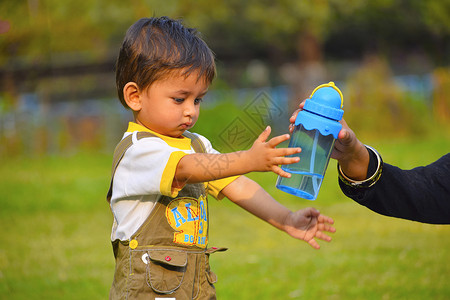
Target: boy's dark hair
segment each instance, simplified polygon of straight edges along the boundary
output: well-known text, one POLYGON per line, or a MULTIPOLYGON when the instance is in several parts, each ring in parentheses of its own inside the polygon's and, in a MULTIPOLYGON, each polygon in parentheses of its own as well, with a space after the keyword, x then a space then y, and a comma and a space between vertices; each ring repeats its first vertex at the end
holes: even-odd
POLYGON ((199 71, 199 80, 203 79, 211 83, 216 73, 214 58, 214 54, 204 41, 200 38, 198 33, 195 29, 184 27, 180 21, 174 20, 167 17, 161 17, 159 18, 142 18, 132 25, 128 30, 123 41, 116 64, 116 85, 119 99, 125 108, 129 108, 124 99, 123 92, 124 86, 129 82, 135 82, 140 89, 144 89, 157 80, 161 79, 170 74, 175 70, 180 70, 184 69, 183 75, 187 76, 194 71, 199 71))

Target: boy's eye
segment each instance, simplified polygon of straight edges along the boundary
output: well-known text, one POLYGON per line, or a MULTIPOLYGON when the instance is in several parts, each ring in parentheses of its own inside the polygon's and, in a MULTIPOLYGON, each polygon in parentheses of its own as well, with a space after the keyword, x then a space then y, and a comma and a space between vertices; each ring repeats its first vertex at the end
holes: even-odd
POLYGON ((182 98, 174 98, 174 101, 178 103, 181 103, 185 100, 182 98))
POLYGON ((202 102, 202 98, 196 98, 194 101, 195 104, 200 104, 202 102))

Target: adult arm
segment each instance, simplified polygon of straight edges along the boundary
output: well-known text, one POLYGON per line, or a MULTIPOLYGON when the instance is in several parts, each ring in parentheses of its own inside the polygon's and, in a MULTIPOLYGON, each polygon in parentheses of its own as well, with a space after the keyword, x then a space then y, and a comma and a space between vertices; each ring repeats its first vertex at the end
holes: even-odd
MULTIPOLYGON (((364 188, 352 187, 344 183, 345 181, 341 179, 339 181, 340 186, 345 195, 351 198, 360 204, 374 211, 383 215, 406 219, 425 223, 436 224, 450 224, 450 152, 436 161, 426 166, 417 167, 410 170, 404 170, 390 164, 384 163, 382 167, 382 172, 378 181, 372 186, 368 188, 364 188)), ((370 151, 370 161, 368 169, 368 177, 376 171, 376 155, 370 151)))
MULTIPOLYGON (((369 179, 374 179, 364 184, 370 184, 376 181, 374 185, 364 188, 345 185, 342 179, 339 180, 342 191, 350 198, 372 210, 383 215, 434 224, 450 224, 450 153, 444 156, 437 161, 425 167, 420 167, 410 170, 403 170, 390 164, 381 164, 382 169, 381 177, 377 177, 377 159, 376 154, 366 148, 357 138, 355 134, 348 126, 343 118, 341 122, 343 127, 334 146, 331 157, 337 160, 344 175, 353 181, 360 182, 369 179)), ((290 118, 290 131, 292 132, 297 114, 303 107, 304 101, 290 118)))

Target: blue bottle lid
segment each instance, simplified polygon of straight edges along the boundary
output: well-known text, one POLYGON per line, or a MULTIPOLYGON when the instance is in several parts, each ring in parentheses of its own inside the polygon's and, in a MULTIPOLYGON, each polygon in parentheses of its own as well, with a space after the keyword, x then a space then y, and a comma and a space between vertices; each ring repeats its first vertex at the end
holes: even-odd
POLYGON ((295 126, 302 124, 307 130, 311 130, 315 129, 319 130, 321 134, 325 136, 331 134, 337 139, 338 134, 342 127, 342 126, 338 121, 342 119, 344 111, 342 110, 343 106, 343 96, 341 91, 335 86, 334 82, 330 82, 327 84, 323 84, 317 87, 312 93, 309 99, 306 100, 303 110, 299 112, 295 122, 295 126))

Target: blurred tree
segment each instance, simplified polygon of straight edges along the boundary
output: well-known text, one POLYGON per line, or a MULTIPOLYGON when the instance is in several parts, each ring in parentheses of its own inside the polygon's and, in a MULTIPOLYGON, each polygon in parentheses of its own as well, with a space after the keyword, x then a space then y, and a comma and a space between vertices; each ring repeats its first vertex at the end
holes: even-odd
POLYGON ((450 69, 438 68, 433 73, 434 84, 433 99, 433 113, 436 119, 442 124, 450 124, 450 69))
POLYGON ((333 1, 332 17, 334 25, 329 27, 328 37, 325 49, 330 56, 337 58, 350 58, 361 57, 368 52, 377 52, 389 57, 406 57, 405 53, 424 52, 437 64, 449 64, 450 55, 450 1, 431 0, 427 1, 417 0, 375 0, 371 1, 354 1, 352 5, 343 4, 342 1, 333 1))
MULTIPOLYGON (((332 49, 331 54, 346 51, 353 53, 360 48, 376 44, 381 48, 400 46, 409 47, 414 43, 421 45, 431 51, 443 51, 432 47, 448 46, 448 39, 450 32, 450 2, 437 0, 403 0, 343 1, 331 0, 309 1, 285 0, 275 1, 239 0, 174 0, 169 2, 160 0, 146 0, 122 1, 118 0, 74 1, 42 0, 0 1, 1 19, 9 21, 10 30, 0 38, 0 66, 13 56, 19 56, 24 63, 40 60, 58 59, 57 55, 51 55, 59 52, 82 53, 90 58, 100 59, 112 51, 117 51, 114 47, 119 43, 127 27, 138 18, 156 15, 166 15, 187 20, 188 25, 199 28, 217 53, 219 57, 236 59, 263 58, 278 62, 283 59, 296 57, 299 51, 298 41, 315 40, 320 50, 323 42, 333 38, 326 44, 332 49), (344 43, 338 43, 338 37, 349 43, 346 48, 344 43), (341 47, 333 47, 335 42, 341 47)), ((443 52, 440 56, 449 54, 443 52)))
MULTIPOLYGON (((249 0, 173 0, 169 2, 161 0, 135 0, 131 1, 111 0, 78 1, 38 0, 0 1, 0 20, 5 24, 0 31, 0 73, 40 65, 72 65, 93 64, 104 61, 112 65, 125 30, 136 20, 142 17, 167 15, 171 17, 185 19, 188 26, 198 27, 218 57, 219 61, 237 61, 240 66, 245 61, 257 58, 278 66, 286 62, 297 61, 296 66, 321 64, 323 48, 327 57, 361 57, 368 50, 384 51, 394 55, 396 51, 419 49, 431 54, 442 63, 448 63, 449 57, 450 17, 450 1, 430 0, 375 0, 371 1, 355 0, 351 1, 333 0, 303 1, 293 0, 265 1, 249 0)), ((24 71, 15 76, 21 78, 34 74, 24 71)), ((36 77, 40 76, 40 72, 35 72, 36 77)), ((305 74, 315 74, 312 70, 305 74)), ((16 80, 10 76, 9 82, 16 80)))
POLYGON ((130 20, 135 18, 136 12, 126 3, 117 0, 105 1, 68 1, 46 0, 30 0, 26 1, 1 1, 0 10, 4 13, 2 17, 11 23, 10 31, 3 35, 0 41, 0 64, 4 64, 9 57, 20 57, 24 63, 31 63, 38 60, 45 61, 58 58, 58 53, 73 54, 84 54, 88 58, 94 58, 98 59, 110 51, 108 42, 118 36, 123 34, 122 29, 129 24, 130 20))
MULTIPOLYGON (((249 0, 245 1, 216 1, 214 8, 220 7, 220 19, 209 18, 209 25, 202 29, 219 59, 237 61, 241 68, 249 68, 255 58, 268 62, 268 64, 277 68, 289 62, 291 63, 283 68, 284 80, 293 86, 289 111, 291 111, 296 104, 297 99, 306 97, 316 85, 326 80, 326 72, 323 66, 322 44, 330 18, 330 6, 329 1, 298 1, 294 0, 266 1, 249 0)), ((242 77, 232 74, 231 78, 241 80, 242 77)), ((207 14, 208 11, 201 12, 197 10, 195 14, 207 14)), ((211 9, 209 5, 202 9, 211 9)))
POLYGON ((431 115, 424 102, 417 102, 395 83, 389 63, 384 59, 377 55, 366 55, 359 69, 348 78, 346 88, 343 92, 345 96, 345 119, 352 129, 359 135, 363 136, 368 134, 382 138, 398 137, 402 135, 411 135, 418 136, 426 133, 432 124, 428 122, 431 115))

